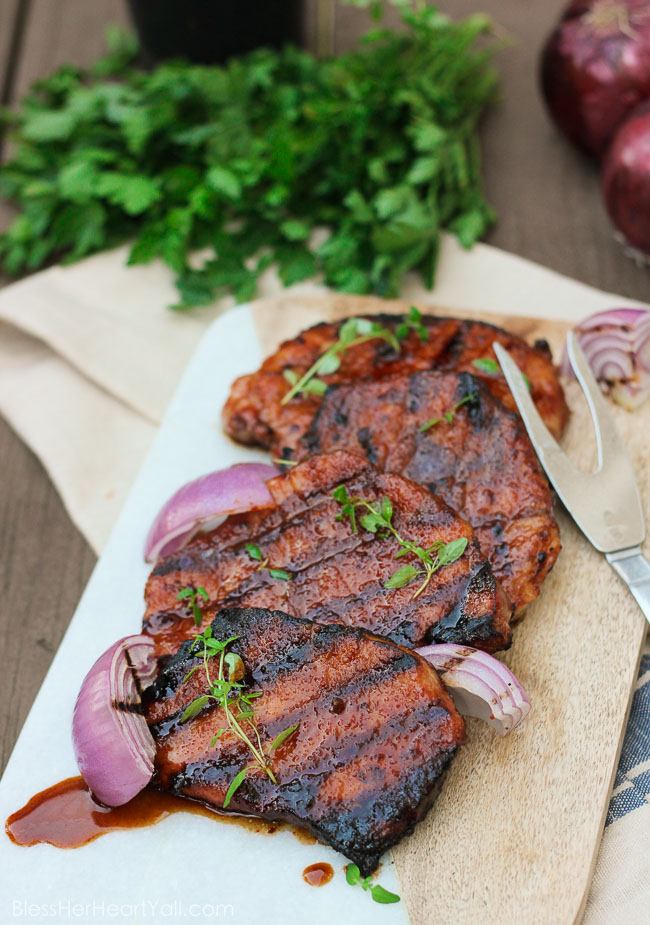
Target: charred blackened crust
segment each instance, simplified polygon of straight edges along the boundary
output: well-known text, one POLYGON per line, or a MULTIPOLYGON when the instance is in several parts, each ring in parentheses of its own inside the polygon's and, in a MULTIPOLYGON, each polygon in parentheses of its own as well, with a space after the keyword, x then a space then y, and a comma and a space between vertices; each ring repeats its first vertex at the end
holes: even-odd
MULTIPOLYGON (((415 330, 402 341, 399 353, 382 339, 371 340, 350 350, 342 356, 339 368, 333 373, 320 377, 328 386, 367 380, 376 381, 421 370, 472 373, 480 377, 488 389, 512 411, 516 410, 514 400, 503 377, 493 371, 496 362, 492 344, 497 341, 509 351, 530 382, 532 397, 547 426, 556 437, 560 437, 568 418, 568 408, 547 344, 531 346, 519 337, 488 323, 443 317, 422 316, 421 322, 428 336, 424 341, 415 330)), ((282 344, 274 354, 267 358, 257 372, 241 377, 234 382, 223 410, 223 422, 226 433, 240 442, 268 447, 276 458, 291 459, 298 443, 307 431, 323 396, 304 392, 285 402, 289 387, 285 376, 287 372, 300 377, 337 341, 342 321, 318 324, 302 332, 299 336, 282 344)), ((382 315, 366 316, 394 332, 403 324, 403 315, 382 315)))
POLYGON ((446 639, 494 651, 509 646, 511 607, 495 581, 477 594, 475 576, 481 568, 487 575, 490 569, 468 522, 425 488, 401 476, 377 470, 358 454, 336 452, 308 459, 267 484, 274 503, 267 508, 232 516, 212 532, 202 535, 179 552, 157 562, 146 588, 147 610, 142 631, 156 638, 158 656, 174 651, 195 625, 177 598, 180 589, 189 586, 205 588, 211 602, 204 616, 204 626, 218 608, 247 606, 265 607, 323 623, 338 623, 360 627, 414 648, 435 638, 435 625, 461 607, 464 617, 446 630, 446 639), (414 600, 415 584, 393 589, 385 584, 403 562, 394 559, 400 547, 393 538, 379 538, 361 528, 355 532, 348 518, 341 519, 341 506, 333 497, 334 489, 344 485, 349 495, 380 503, 384 496, 391 499, 395 526, 403 536, 425 547, 463 537, 469 542, 461 558, 436 572, 422 594, 414 600), (248 555, 247 544, 257 544, 270 566, 264 569, 248 555), (280 569, 292 577, 287 582, 274 578, 269 568, 280 569))
POLYGON ((536 598, 560 551, 559 529, 553 513, 553 500, 550 488, 520 418, 501 403, 478 378, 468 372, 452 373, 420 371, 386 380, 341 384, 329 389, 295 455, 299 458, 336 449, 363 455, 383 469, 402 474, 437 494, 471 523, 495 575, 519 614, 536 598))
MULTIPOLYGON (((356 863, 365 877, 375 869, 382 854, 411 831, 430 809, 457 748, 464 740, 464 724, 433 668, 416 654, 362 630, 338 625, 322 626, 275 611, 249 608, 219 611, 211 624, 214 639, 237 638, 230 647, 244 660, 246 685, 263 695, 255 700, 256 721, 263 747, 289 726, 298 725, 297 732, 271 755, 276 784, 262 771, 250 771, 231 799, 228 810, 301 825, 356 863)), ((211 744, 212 738, 224 724, 223 710, 212 702, 186 723, 179 721, 186 706, 205 691, 206 678, 191 642, 186 640, 145 695, 145 714, 157 745, 154 786, 221 809, 232 778, 250 763, 250 752, 229 732, 211 744)))

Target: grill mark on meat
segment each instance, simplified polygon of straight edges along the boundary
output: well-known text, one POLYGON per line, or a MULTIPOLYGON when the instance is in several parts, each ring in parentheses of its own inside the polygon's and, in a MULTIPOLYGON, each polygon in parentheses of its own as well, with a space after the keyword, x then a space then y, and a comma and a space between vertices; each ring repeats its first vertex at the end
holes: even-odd
MULTIPOLYGON (((463 371, 477 375, 493 393, 510 411, 516 411, 516 405, 503 377, 477 370, 473 364, 479 358, 494 358, 492 345, 495 340, 508 349, 531 383, 532 397, 546 424, 556 438, 561 435, 568 417, 568 409, 547 344, 531 347, 522 339, 490 324, 424 315, 421 322, 427 327, 428 339, 425 343, 412 330, 402 343, 401 353, 396 353, 383 341, 371 341, 354 347, 343 356, 338 371, 322 377, 329 387, 367 379, 378 381, 420 370, 463 371)), ((295 396, 286 405, 282 404, 288 388, 283 372, 290 370, 299 376, 303 375, 324 352, 337 341, 341 322, 317 324, 292 340, 283 343, 277 351, 265 360, 258 372, 239 378, 233 385, 223 411, 224 428, 229 435, 240 442, 268 447, 274 456, 288 458, 306 432, 322 401, 322 396, 306 393, 295 396)), ((393 331, 402 321, 402 316, 385 314, 369 316, 393 331)))
POLYGON ((441 501, 408 480, 375 470, 362 457, 339 452, 324 457, 315 457, 267 484, 277 506, 230 517, 215 530, 196 538, 183 552, 160 561, 152 572, 146 588, 147 609, 142 631, 154 637, 158 656, 168 654, 195 630, 193 621, 177 604, 178 591, 185 586, 204 587, 210 598, 210 606, 204 609, 203 627, 222 606, 271 607, 326 623, 335 622, 361 626, 414 646, 435 638, 435 626, 462 601, 466 617, 456 641, 494 651, 510 644, 509 605, 493 578, 491 588, 478 590, 470 578, 485 561, 470 527, 441 501), (385 494, 392 499, 396 530, 429 546, 438 539, 446 542, 462 535, 469 539, 465 555, 436 573, 424 593, 413 602, 414 585, 390 590, 382 586, 402 563, 394 559, 399 548, 394 538, 377 538, 360 528, 355 535, 348 521, 336 520, 342 508, 332 497, 333 488, 344 483, 350 494, 380 500, 385 494), (289 582, 275 579, 246 554, 245 542, 257 544, 272 568, 281 568, 293 576, 289 582))
POLYGON ((357 432, 357 439, 360 445, 363 449, 369 461, 374 464, 377 464, 378 460, 377 454, 373 446, 371 434, 368 428, 360 428, 357 432))
POLYGON ((299 458, 337 448, 368 456, 366 446, 373 445, 373 460, 386 470, 396 472, 418 482, 443 499, 471 523, 494 572, 515 607, 515 616, 520 616, 527 605, 536 598, 560 551, 559 530, 553 515, 552 493, 519 417, 505 409, 478 378, 468 372, 446 373, 422 371, 384 381, 341 385, 327 393, 295 455, 299 458), (420 433, 422 423, 437 419, 438 423, 420 433), (444 415, 455 408, 451 422, 444 415), (348 424, 336 423, 342 415, 348 424))
MULTIPOLYGON (((250 772, 233 797, 228 810, 300 824, 358 865, 364 877, 376 868, 382 853, 412 831, 414 824, 426 814, 437 794, 445 772, 459 744, 464 741, 464 724, 433 668, 417 655, 361 630, 336 625, 322 626, 275 611, 248 608, 219 611, 211 624, 214 638, 238 637, 232 648, 244 659, 246 683, 263 694, 254 702, 257 724, 265 748, 282 729, 299 722, 298 732, 273 753, 273 768, 278 782, 276 786, 261 770, 250 772)), ((209 741, 224 721, 220 706, 212 706, 184 724, 178 722, 183 710, 206 686, 199 669, 183 684, 188 671, 201 661, 190 653, 191 641, 186 641, 144 695, 145 713, 157 746, 154 786, 221 808, 232 778, 251 761, 245 745, 226 732, 212 747, 209 741)))

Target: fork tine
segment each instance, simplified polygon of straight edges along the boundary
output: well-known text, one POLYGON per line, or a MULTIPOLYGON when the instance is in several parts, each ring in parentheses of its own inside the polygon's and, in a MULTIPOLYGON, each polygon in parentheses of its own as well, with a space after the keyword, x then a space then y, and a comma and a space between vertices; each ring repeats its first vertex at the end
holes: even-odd
POLYGON ((551 481, 564 475, 576 476, 578 471, 568 457, 544 422, 532 398, 527 384, 519 368, 506 349, 496 342, 492 345, 499 361, 501 368, 519 409, 520 413, 537 454, 551 481))
POLYGON ((567 336, 567 350, 570 361, 579 383, 585 395, 594 425, 596 435, 598 458, 598 471, 602 470, 617 456, 623 455, 627 458, 627 451, 617 430, 603 394, 574 333, 570 331, 567 336))
POLYGON ((571 361, 587 399, 598 439, 599 468, 596 472, 586 473, 578 469, 561 449, 546 427, 534 404, 523 376, 514 361, 501 345, 494 343, 493 347, 538 457, 560 499, 592 544, 602 552, 610 552, 639 545, 645 537, 644 517, 634 471, 626 449, 617 431, 611 414, 577 343, 570 336, 568 349, 571 361))
POLYGON ((495 341, 493 347, 536 452, 548 476, 564 503, 568 508, 568 495, 577 477, 582 475, 561 448, 546 426, 533 401, 527 384, 520 370, 508 352, 495 341))

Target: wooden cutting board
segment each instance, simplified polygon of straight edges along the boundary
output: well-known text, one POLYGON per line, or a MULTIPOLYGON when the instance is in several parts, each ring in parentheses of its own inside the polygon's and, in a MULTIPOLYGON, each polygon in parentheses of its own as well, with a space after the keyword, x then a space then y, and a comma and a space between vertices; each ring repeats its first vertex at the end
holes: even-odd
MULTIPOLYGON (((633 599, 600 554, 592 548, 562 509, 558 511, 563 550, 539 597, 515 628, 513 646, 503 658, 522 682, 533 705, 527 721, 512 735, 501 740, 485 723, 469 720, 468 743, 456 758, 433 811, 393 853, 412 925, 483 923, 487 925, 567 925, 581 920, 597 853, 647 624, 633 599)), ((264 353, 315 322, 364 313, 403 312, 408 306, 401 302, 349 296, 266 299, 251 306, 264 353)), ((648 455, 649 403, 632 414, 612 405, 613 414, 631 455, 646 510, 650 513, 650 459, 648 455)), ((565 384, 572 417, 562 445, 585 472, 595 465, 596 451, 591 419, 577 382, 565 384)), ((464 314, 500 325, 530 341, 548 339, 557 362, 569 324, 525 317, 464 314)))

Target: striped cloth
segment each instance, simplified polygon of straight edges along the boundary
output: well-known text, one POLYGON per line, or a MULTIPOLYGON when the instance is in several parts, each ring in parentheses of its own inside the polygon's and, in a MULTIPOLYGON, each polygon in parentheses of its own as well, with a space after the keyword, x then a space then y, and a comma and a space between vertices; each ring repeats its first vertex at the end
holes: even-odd
POLYGON ((606 820, 596 871, 589 896, 583 925, 648 925, 650 918, 649 896, 650 892, 650 655, 643 655, 633 698, 630 715, 606 820))

